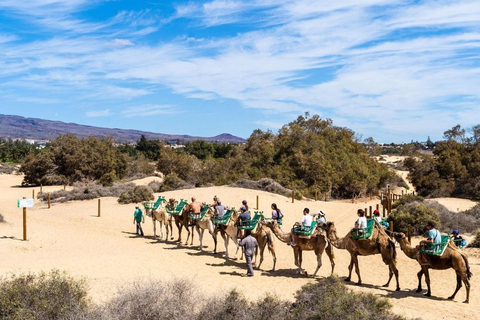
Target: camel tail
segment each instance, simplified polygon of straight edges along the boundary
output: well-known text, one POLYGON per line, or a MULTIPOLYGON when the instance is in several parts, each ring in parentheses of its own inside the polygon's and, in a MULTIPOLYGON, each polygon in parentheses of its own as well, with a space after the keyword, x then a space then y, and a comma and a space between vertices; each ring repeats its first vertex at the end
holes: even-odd
POLYGON ((466 268, 466 274, 468 279, 470 280, 470 279, 473 275, 473 274, 470 269, 468 260, 466 256, 462 253, 461 254, 461 255, 465 262, 466 268))

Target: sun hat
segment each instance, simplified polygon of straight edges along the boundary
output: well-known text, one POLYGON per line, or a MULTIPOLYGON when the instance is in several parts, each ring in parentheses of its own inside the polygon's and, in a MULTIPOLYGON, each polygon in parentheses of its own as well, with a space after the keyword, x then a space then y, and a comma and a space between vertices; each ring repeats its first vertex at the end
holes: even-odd
POLYGON ((319 215, 324 216, 327 214, 322 210, 320 210, 319 213, 319 215))

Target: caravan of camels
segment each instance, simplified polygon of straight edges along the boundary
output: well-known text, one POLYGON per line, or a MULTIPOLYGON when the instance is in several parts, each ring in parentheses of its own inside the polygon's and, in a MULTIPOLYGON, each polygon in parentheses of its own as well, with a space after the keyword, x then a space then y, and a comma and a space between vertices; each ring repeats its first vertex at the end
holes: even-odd
MULTIPOLYGON (((396 291, 400 291, 399 274, 395 241, 399 244, 402 251, 410 258, 418 261, 421 269, 418 273, 418 284, 417 293, 422 291, 421 279, 424 274, 428 290, 425 296, 431 296, 429 269, 439 270, 454 269, 457 276, 457 283, 454 293, 447 299, 453 299, 464 283, 466 290, 465 304, 469 302, 470 290, 470 279, 472 275, 466 254, 449 238, 443 245, 444 249, 439 253, 432 254, 427 263, 423 261, 418 247, 412 247, 404 234, 390 232, 375 219, 371 219, 367 226, 357 226, 357 221, 354 229, 350 231, 342 238, 338 237, 334 222, 316 220, 317 214, 313 214, 306 224, 302 224, 303 220, 295 223, 292 229, 287 232, 283 231, 277 210, 272 211, 272 217, 266 217, 262 211, 256 211, 253 217, 249 216, 247 221, 239 219, 239 213, 234 207, 230 209, 222 206, 220 201, 215 195, 213 204, 209 205, 204 203, 200 206, 201 210, 196 210, 194 197, 191 204, 184 200, 177 201, 172 198, 167 202, 164 197, 159 196, 156 202, 144 202, 145 214, 152 218, 154 229, 154 236, 156 236, 156 220, 160 225, 160 239, 173 240, 173 222, 176 226, 178 231, 178 238, 175 242, 182 243, 182 229, 186 228, 187 236, 185 245, 193 245, 195 228, 199 238, 199 250, 203 250, 203 234, 206 229, 212 237, 214 242, 213 254, 217 254, 217 234, 220 233, 225 245, 225 258, 229 258, 228 246, 230 238, 236 246, 235 258, 238 252, 240 240, 246 233, 254 237, 258 244, 253 264, 259 270, 264 259, 264 252, 266 245, 273 258, 273 268, 271 272, 275 272, 276 260, 275 247, 272 239, 273 235, 281 242, 292 247, 297 273, 308 275, 302 267, 302 251, 314 251, 317 258, 317 266, 313 276, 314 278, 322 265, 322 257, 324 250, 330 261, 332 275, 335 267, 333 248, 347 250, 350 255, 349 273, 345 281, 351 281, 353 266, 358 277, 358 285, 362 284, 358 259, 359 256, 380 255, 384 263, 388 265, 389 277, 384 287, 388 287, 393 276, 396 280, 396 291), (260 262, 256 263, 258 251, 260 252, 260 262), (224 208, 225 212, 219 213, 218 207, 224 208), (166 231, 165 239, 163 232, 164 227, 166 231)), ((246 211, 246 201, 243 202, 242 211, 246 211)), ((304 216, 310 211, 305 208, 304 216)), ((272 204, 272 209, 277 208, 276 204, 272 204)))

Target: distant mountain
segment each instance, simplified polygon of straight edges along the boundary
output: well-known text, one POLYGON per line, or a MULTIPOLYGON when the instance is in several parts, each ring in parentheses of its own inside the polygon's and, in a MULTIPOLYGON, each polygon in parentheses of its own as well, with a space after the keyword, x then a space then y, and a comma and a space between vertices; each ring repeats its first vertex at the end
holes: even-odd
POLYGON ((184 142, 198 140, 203 140, 211 142, 220 142, 243 143, 245 139, 225 133, 212 137, 201 137, 185 135, 175 135, 134 130, 104 128, 57 121, 53 121, 34 118, 28 118, 12 115, 4 115, 0 114, 0 137, 5 138, 19 138, 35 140, 53 140, 59 135, 69 133, 81 138, 90 136, 103 137, 111 136, 118 142, 134 142, 139 140, 142 134, 148 139, 158 139, 164 141, 177 141, 184 142))

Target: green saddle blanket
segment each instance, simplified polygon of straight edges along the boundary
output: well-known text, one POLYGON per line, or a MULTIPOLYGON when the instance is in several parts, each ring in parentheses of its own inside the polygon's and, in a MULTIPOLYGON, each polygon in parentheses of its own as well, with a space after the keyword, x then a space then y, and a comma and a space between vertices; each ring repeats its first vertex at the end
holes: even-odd
POLYGON ((181 199, 180 201, 181 202, 175 201, 175 205, 174 207, 167 205, 165 208, 168 214, 173 215, 177 215, 181 213, 187 203, 184 199, 181 199))
POLYGON ((255 211, 254 217, 250 220, 242 221, 239 222, 238 227, 239 229, 244 230, 252 230, 256 228, 258 224, 259 220, 261 220, 263 217, 263 211, 255 211))
POLYGON ((154 209, 152 210, 157 210, 161 204, 161 203, 166 201, 164 196, 159 196, 157 200, 154 202, 147 202, 149 201, 143 202, 143 204, 145 209, 150 209, 148 210, 154 209))
POLYGON ((310 226, 294 225, 292 232, 298 235, 307 236, 311 236, 317 225, 317 221, 312 221, 311 225, 310 226))
POLYGON ((372 235, 373 231, 374 223, 374 219, 367 219, 367 228, 353 229, 351 233, 351 237, 354 239, 367 239, 372 235))
POLYGON ((205 215, 208 211, 209 210, 209 206, 207 205, 205 205, 202 209, 200 213, 196 214, 192 213, 190 213, 190 219, 195 220, 193 221, 198 221, 203 219, 205 215))
POLYGON ((235 208, 234 208, 227 210, 227 212, 221 217, 215 216, 212 218, 212 222, 218 225, 223 225, 227 224, 230 220, 233 212, 235 212, 235 208))
POLYGON ((421 244, 419 248, 420 252, 425 254, 441 256, 444 252, 448 244, 449 240, 449 236, 447 235, 442 235, 441 237, 441 241, 440 243, 436 243, 430 244, 431 243, 425 244, 421 244))

